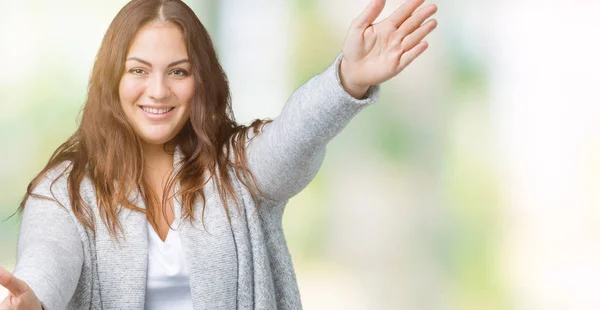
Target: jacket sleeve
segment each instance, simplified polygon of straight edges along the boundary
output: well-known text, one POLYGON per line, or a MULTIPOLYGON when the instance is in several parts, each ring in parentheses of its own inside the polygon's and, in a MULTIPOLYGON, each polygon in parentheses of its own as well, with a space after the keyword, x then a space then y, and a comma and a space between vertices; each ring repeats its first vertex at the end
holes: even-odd
POLYGON ((342 87, 338 71, 343 54, 339 54, 332 65, 323 72, 309 80, 295 91, 288 100, 279 116, 270 123, 266 124, 261 132, 252 137, 247 147, 247 155, 248 167, 254 176, 258 187, 267 198, 275 200, 287 200, 301 191, 314 178, 324 158, 326 144, 346 126, 355 115, 365 107, 375 102, 379 95, 379 85, 371 86, 363 99, 356 99, 346 92, 342 87))
MULTIPOLYGON (((83 248, 80 235, 73 218, 68 211, 56 202, 33 197, 29 197, 24 208, 18 242, 17 261, 14 275, 28 284, 47 310, 66 309, 68 304, 74 293, 80 276, 83 262, 83 248)), ((45 179, 39 183, 34 192, 52 198, 50 191, 50 180, 45 179)), ((57 182, 54 188, 60 187, 61 182, 57 182)), ((64 200, 57 194, 58 199, 64 204, 64 200)), ((62 191, 56 188, 54 192, 62 191)), ((70 204, 64 206, 70 209, 70 204)))

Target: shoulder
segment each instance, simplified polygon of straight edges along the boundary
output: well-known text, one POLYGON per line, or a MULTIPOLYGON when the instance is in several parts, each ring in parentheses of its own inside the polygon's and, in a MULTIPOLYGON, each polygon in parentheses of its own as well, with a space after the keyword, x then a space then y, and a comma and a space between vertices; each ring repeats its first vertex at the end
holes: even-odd
POLYGON ((56 236, 60 235, 62 239, 67 238, 62 233, 66 231, 76 232, 67 227, 77 227, 79 239, 83 238, 85 231, 74 212, 69 193, 69 176, 72 170, 72 162, 62 162, 47 170, 43 170, 41 174, 29 185, 28 193, 20 205, 22 234, 32 234, 36 235, 43 232, 49 236, 56 236), (50 226, 58 226, 62 227, 59 231, 51 232, 50 226))
POLYGON ((68 196, 68 178, 71 172, 73 164, 71 161, 63 161, 54 167, 41 174, 37 183, 31 190, 32 194, 49 198, 63 204, 65 203, 68 196))

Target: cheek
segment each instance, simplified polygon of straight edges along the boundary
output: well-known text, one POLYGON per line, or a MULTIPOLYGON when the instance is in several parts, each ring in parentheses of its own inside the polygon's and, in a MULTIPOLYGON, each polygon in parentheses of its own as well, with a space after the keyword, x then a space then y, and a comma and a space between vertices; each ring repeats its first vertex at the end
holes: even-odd
POLYGON ((182 105, 184 105, 187 110, 189 110, 195 93, 195 86, 193 82, 193 79, 188 80, 190 81, 186 81, 186 83, 182 83, 176 86, 176 88, 172 90, 176 93, 176 94, 182 105))
POLYGON ((136 102, 143 92, 143 87, 140 82, 125 78, 120 81, 119 87, 119 96, 121 103, 123 107, 127 106, 131 106, 132 104, 136 102))

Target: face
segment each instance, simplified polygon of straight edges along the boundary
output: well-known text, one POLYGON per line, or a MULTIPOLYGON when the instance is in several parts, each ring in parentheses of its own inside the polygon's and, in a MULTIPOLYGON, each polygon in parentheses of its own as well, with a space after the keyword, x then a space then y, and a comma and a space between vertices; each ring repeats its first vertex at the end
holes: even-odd
POLYGON ((157 23, 150 23, 139 30, 134 39, 126 57, 125 70, 119 85, 119 92, 120 102, 127 118, 144 144, 161 145, 175 137, 189 118, 191 103, 194 93, 194 80, 183 35, 179 28, 171 24, 157 23))

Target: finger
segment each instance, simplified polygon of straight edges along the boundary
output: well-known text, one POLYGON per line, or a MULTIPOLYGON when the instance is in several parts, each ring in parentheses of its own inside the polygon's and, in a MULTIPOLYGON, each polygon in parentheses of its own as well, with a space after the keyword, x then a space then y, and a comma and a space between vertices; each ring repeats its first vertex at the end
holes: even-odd
POLYGON ((11 306, 10 305, 10 296, 7 296, 4 300, 0 305, 0 310, 10 310, 11 306))
POLYGON ((388 23, 394 27, 394 28, 398 28, 405 20, 409 18, 414 11, 422 4, 423 4, 424 0, 409 0, 402 5, 398 8, 383 21, 382 22, 388 23))
POLYGON ((418 10, 411 16, 399 26, 397 32, 402 34, 406 36, 414 31, 423 24, 424 21, 430 17, 437 11, 437 7, 435 4, 431 4, 422 8, 418 10))
POLYGON ((437 21, 434 19, 429 20, 416 30, 407 36, 403 38, 399 35, 397 36, 400 37, 394 40, 400 43, 393 47, 394 49, 398 49, 401 51, 408 51, 415 47, 418 43, 422 41, 425 37, 437 27, 437 21))
POLYGON ((413 48, 407 52, 402 54, 397 70, 398 72, 402 70, 407 66, 427 49, 428 45, 427 41, 422 41, 413 48))
POLYGON ((9 310, 11 309, 10 296, 7 296, 1 304, 0 302, 0 310, 9 310))
POLYGON ((19 296, 25 292, 29 289, 25 283, 14 276, 4 268, 0 267, 0 284, 10 291, 14 296, 19 296))
POLYGON ((381 13, 385 5, 385 0, 371 0, 369 4, 365 9, 360 15, 356 17, 351 26, 353 28, 363 30, 369 27, 376 19, 381 13))

